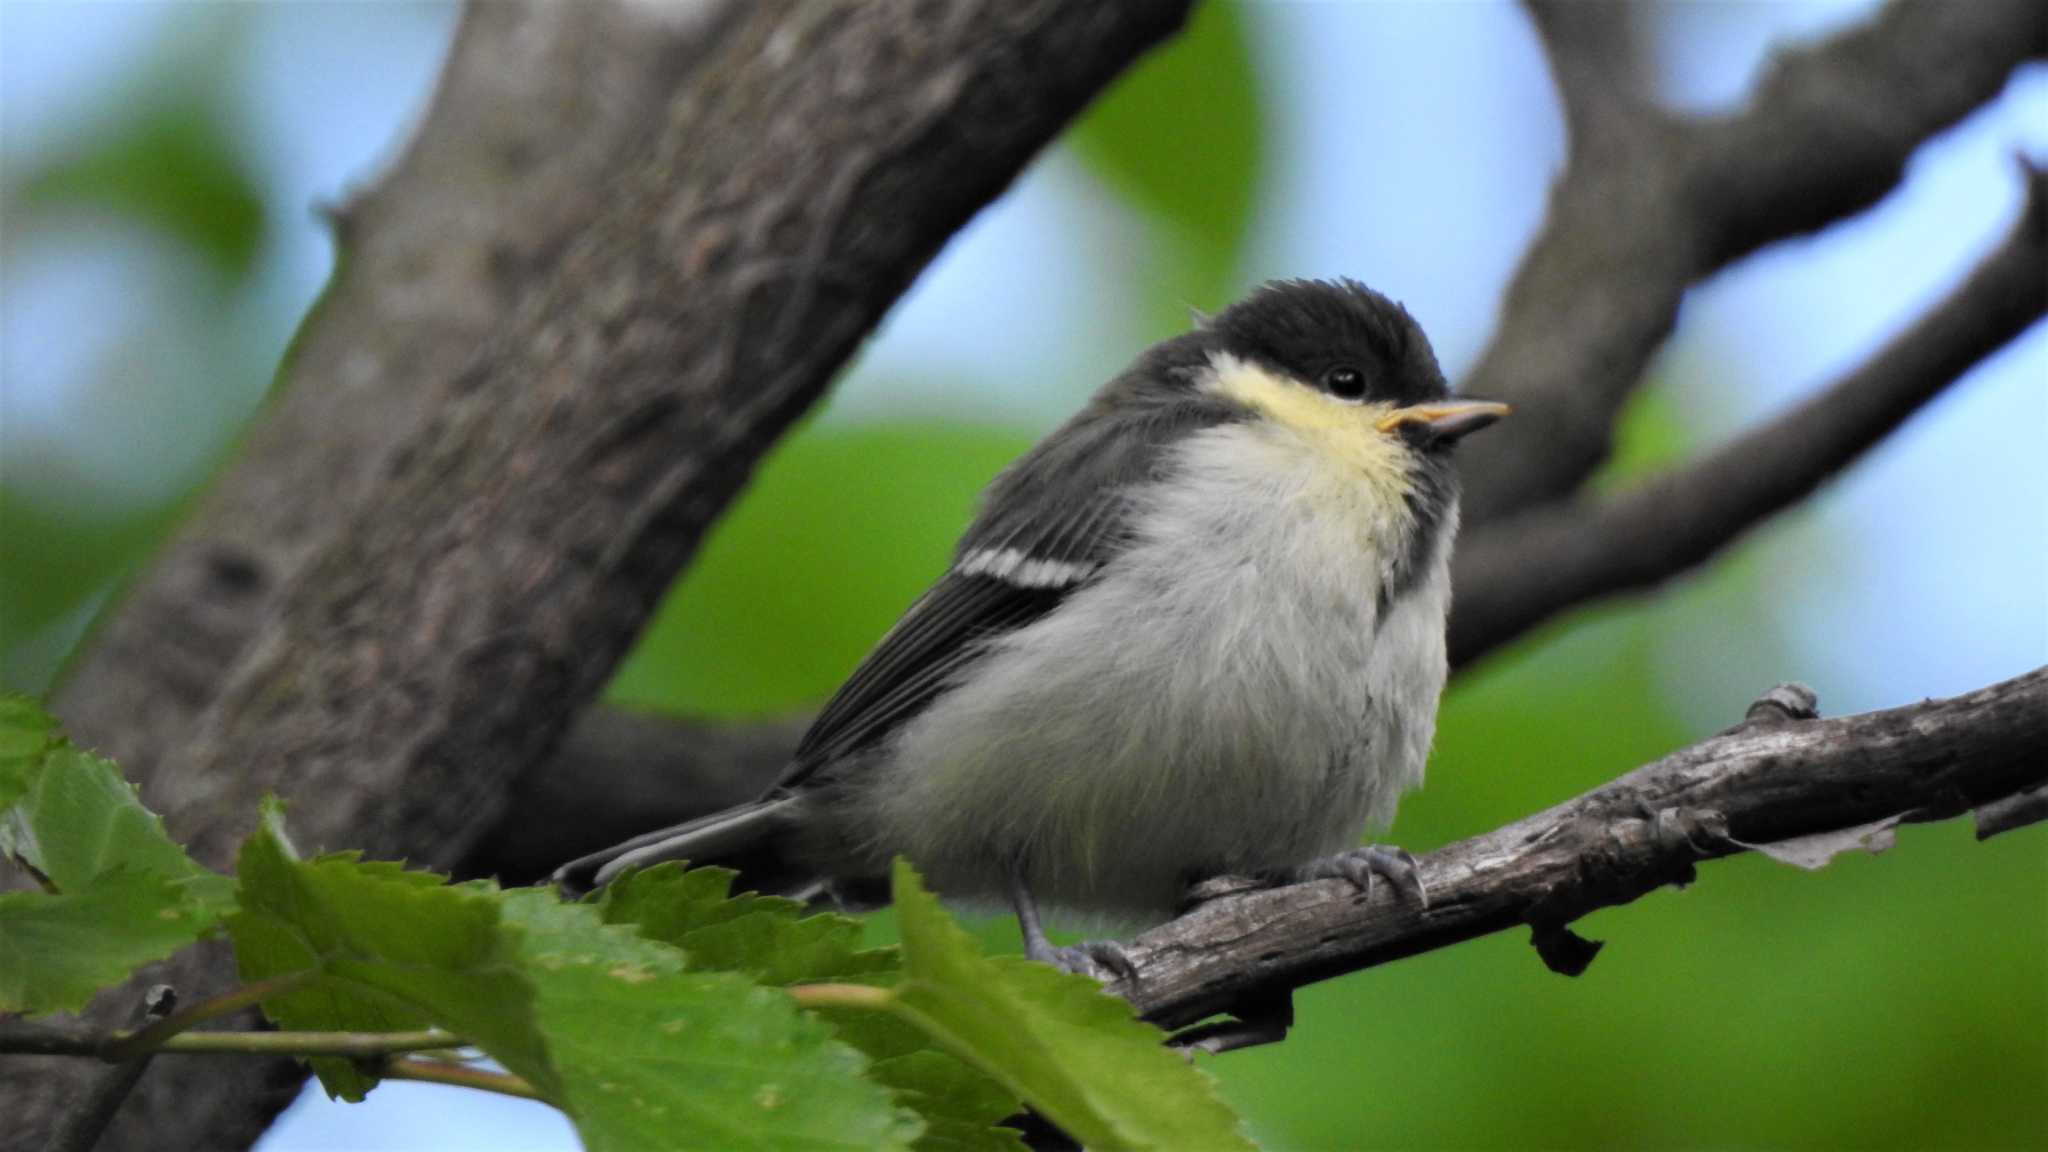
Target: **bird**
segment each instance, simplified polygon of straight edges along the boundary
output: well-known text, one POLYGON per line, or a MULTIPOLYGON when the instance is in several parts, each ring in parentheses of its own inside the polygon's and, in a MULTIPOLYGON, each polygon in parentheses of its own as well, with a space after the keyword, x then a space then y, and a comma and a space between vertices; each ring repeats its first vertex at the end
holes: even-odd
POLYGON ((1371 891, 1374 876, 1425 902, 1412 856, 1360 838, 1391 823, 1401 794, 1421 784, 1445 679, 1451 555, 1459 517, 1454 445, 1509 413, 1506 404, 1452 396, 1426 334, 1403 306, 1351 279, 1269 281, 1187 331, 1152 346, 989 485, 945 572, 901 616, 816 717, 780 779, 756 801, 645 835, 563 866, 554 879, 571 896, 666 859, 736 867, 752 889, 863 906, 884 900, 891 860, 905 856, 943 896, 1013 910, 1029 957, 1075 972, 1128 974, 1129 959, 1113 940, 1054 947, 1043 930, 1042 905, 1104 921, 1157 923, 1182 908, 1193 885, 1223 875, 1282 882, 1338 876, 1371 891))

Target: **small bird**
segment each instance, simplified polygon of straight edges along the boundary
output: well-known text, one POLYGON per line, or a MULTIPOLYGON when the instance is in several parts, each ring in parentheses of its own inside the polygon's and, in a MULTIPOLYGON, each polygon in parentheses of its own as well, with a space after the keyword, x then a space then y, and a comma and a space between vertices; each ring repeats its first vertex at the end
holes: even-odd
POLYGON ((1225 874, 1277 881, 1341 876, 1369 890, 1375 873, 1421 898, 1412 858, 1394 847, 1357 847, 1363 831, 1390 823, 1400 794, 1420 784, 1447 670, 1445 634, 1459 496, 1451 446, 1508 413, 1503 404, 1451 397, 1427 338, 1402 306, 1354 281, 1272 281, 1190 331, 1152 347, 991 484, 947 571, 906 612, 820 713, 779 782, 757 801, 638 838, 563 867, 556 881, 576 893, 663 859, 739 867, 746 887, 860 904, 882 897, 891 858, 907 856, 944 895, 1010 903, 1031 957, 1074 971, 1127 970, 1122 950, 1109 941, 1054 948, 1041 927, 1039 904, 1128 921, 1170 917, 1196 882, 1225 874))

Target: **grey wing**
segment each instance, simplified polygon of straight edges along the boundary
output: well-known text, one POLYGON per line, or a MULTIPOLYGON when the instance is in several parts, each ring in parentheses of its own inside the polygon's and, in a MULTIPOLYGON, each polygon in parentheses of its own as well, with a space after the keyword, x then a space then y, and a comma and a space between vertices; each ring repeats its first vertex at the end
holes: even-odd
POLYGON ((778 788, 791 788, 889 736, 951 685, 985 653, 991 641, 1040 619, 1093 579, 1130 542, 1135 496, 1164 465, 1164 448, 1191 426, 1230 419, 1229 411, 1206 402, 1114 404, 1100 398, 999 476, 987 492, 982 512, 961 540, 952 568, 909 609, 828 703, 802 741, 778 788))
POLYGON ((1052 610, 1067 595, 1069 587, 1025 587, 988 575, 964 575, 955 569, 917 600, 832 698, 807 732, 779 786, 787 789, 811 777, 821 767, 846 758, 878 742, 916 714, 979 657, 988 641, 1031 623, 1052 610))

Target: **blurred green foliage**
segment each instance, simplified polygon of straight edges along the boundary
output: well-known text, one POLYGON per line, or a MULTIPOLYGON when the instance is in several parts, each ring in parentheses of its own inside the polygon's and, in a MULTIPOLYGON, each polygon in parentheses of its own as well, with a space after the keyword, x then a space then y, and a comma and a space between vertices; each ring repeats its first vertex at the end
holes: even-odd
POLYGON ((10 191, 9 211, 17 224, 33 225, 38 214, 94 209, 125 215, 187 244, 230 280, 249 273, 264 238, 264 205, 259 191, 212 100, 189 85, 175 85, 140 102, 137 116, 119 121, 99 138, 85 140, 84 146, 28 173, 10 191))
MULTIPOLYGON (((2048 1147, 2048 862, 2038 830, 1976 845, 1962 824, 1908 829, 1889 855, 1845 857, 1815 875, 1749 857, 1707 866, 1698 885, 1594 916, 1581 929, 1611 945, 1579 980, 1548 973, 1519 934, 1507 934, 1321 985, 1299 996, 1299 1026, 1286 1044, 1208 1062, 1269 1148, 1623 1147, 1928 1148, 2048 1147)), ((981 484, 1028 443, 1034 431, 931 423, 912 415, 899 424, 810 423, 779 446, 706 545, 611 688, 611 698, 647 707, 730 715, 793 710, 818 703, 944 564, 981 484)), ((1647 603, 1581 613, 1459 679, 1445 703, 1430 786, 1409 800, 1388 839, 1421 851, 1526 815, 1703 734, 1714 722, 1686 668, 1700 639, 1745 653, 1759 690, 1790 670, 1772 661, 1765 581, 1739 549, 1734 560, 1647 603)), ((1270 100, 1238 6, 1203 4, 1186 36, 1138 67, 1076 129, 1069 152, 1145 222, 1156 282, 1123 352, 1183 325, 1182 304, 1218 305, 1234 290, 1265 168, 1270 100)), ((146 547, 161 511, 60 516, 20 504, 0 478, 0 629, 8 643, 83 601, 146 547)), ((150 113, 159 135, 122 155, 178 154, 163 189, 101 177, 90 196, 218 252, 225 268, 249 241, 247 196, 215 175, 213 132, 150 113)), ((1601 488, 1613 489, 1694 449, 1668 402, 1651 390, 1631 411, 1601 488)), ((82 154, 42 185, 60 189, 121 165, 82 154)), ((996 918, 981 925, 982 940, 1014 950, 1015 925, 996 918)), ((893 937, 892 915, 871 919, 870 940, 893 937)))
MULTIPOLYGON (((267 235, 264 191, 237 135, 221 72, 207 67, 240 41, 241 20, 230 17, 194 21, 102 98, 105 106, 87 118, 95 125, 64 148, 0 170, 0 203, 6 214, 0 249, 12 257, 27 237, 117 217, 171 243, 210 274, 182 287, 202 304, 192 314, 225 317, 254 276, 267 235)), ((51 633, 108 589, 138 558, 147 555, 183 506, 190 476, 180 476, 144 501, 107 500, 80 493, 56 508, 32 498, 20 473, 20 455, 0 469, 0 690, 42 691, 70 637, 51 633)), ((208 361, 205 384, 215 395, 181 397, 188 421, 202 426, 239 407, 231 402, 246 364, 221 332, 175 333, 208 361)), ((83 387, 117 391, 130 364, 136 385, 150 387, 150 365, 161 369, 160 348, 126 346, 103 350, 90 369, 103 377, 83 387)), ((214 443, 227 443, 225 429, 161 429, 163 436, 196 432, 214 443)), ((164 317, 139 343, 174 335, 165 329, 181 317, 164 317)), ((33 338, 65 339, 55 334, 30 333, 33 338)))
POLYGON ((940 425, 903 424, 878 427, 810 425, 789 437, 763 462, 748 490, 711 533, 688 574, 670 595, 610 688, 612 699, 623 704, 722 715, 788 711, 814 705, 827 696, 948 560, 954 541, 972 514, 975 494, 1001 467, 1030 445, 1029 436, 1010 430, 940 425))
POLYGON ((1104 183, 1155 224, 1153 264, 1156 282, 1144 309, 1147 341, 1184 330, 1188 305, 1212 310, 1227 302, 1248 235, 1266 161, 1267 115, 1241 5, 1200 4, 1182 34, 1131 69, 1078 120, 1066 143, 1104 183))

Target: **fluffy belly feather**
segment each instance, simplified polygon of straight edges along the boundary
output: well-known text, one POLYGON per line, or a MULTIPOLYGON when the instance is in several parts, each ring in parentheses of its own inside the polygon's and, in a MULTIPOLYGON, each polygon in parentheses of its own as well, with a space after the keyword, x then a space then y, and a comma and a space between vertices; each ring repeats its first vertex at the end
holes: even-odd
POLYGON ((1190 881, 1222 872, 1271 873, 1353 845, 1369 825, 1390 822, 1400 793, 1420 782, 1445 671, 1443 634, 1450 532, 1443 533, 1423 579, 1379 615, 1385 550, 1399 545, 1403 524, 1367 521, 1359 510, 1400 504, 1356 499, 1357 479, 1291 446, 1244 441, 1265 433, 1234 428, 1188 445, 1180 480, 1148 510, 1138 544, 1050 616, 995 643, 974 675, 904 730, 862 789, 875 856, 905 852, 949 895, 999 897, 1007 869, 1020 865, 1039 899, 1071 907, 1148 916, 1173 909, 1190 881))

